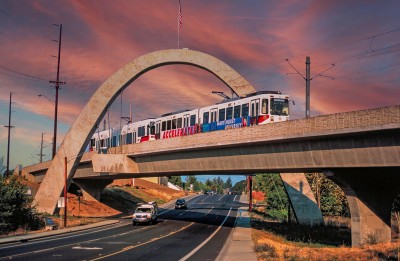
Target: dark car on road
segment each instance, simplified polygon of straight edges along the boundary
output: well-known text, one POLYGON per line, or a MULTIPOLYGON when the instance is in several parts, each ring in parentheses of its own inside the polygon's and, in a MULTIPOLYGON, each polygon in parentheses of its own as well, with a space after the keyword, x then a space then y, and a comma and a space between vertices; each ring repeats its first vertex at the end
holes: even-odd
POLYGON ((187 205, 185 199, 178 199, 175 204, 175 209, 183 209, 181 208, 187 209, 187 205))

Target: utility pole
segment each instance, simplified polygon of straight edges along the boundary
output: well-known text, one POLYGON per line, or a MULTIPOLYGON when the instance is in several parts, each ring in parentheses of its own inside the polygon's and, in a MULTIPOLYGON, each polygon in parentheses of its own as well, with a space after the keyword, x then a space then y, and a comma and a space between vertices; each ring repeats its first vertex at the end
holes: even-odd
POLYGON ((38 154, 40 158, 40 163, 44 162, 43 161, 43 155, 44 157, 43 152, 43 141, 44 133, 42 133, 41 136, 41 143, 40 150, 40 154, 38 154))
POLYGON ((310 75, 310 64, 311 66, 310 58, 308 55, 306 58, 306 78, 305 76, 306 84, 306 112, 305 117, 308 118, 310 117, 310 80, 311 82, 310 75))
MULTIPOLYGON (((62 24, 58 25, 54 24, 52 25, 59 26, 60 30, 58 43, 59 43, 58 53, 57 60, 58 58, 57 72, 57 76, 56 81, 51 81, 49 82, 55 84, 56 93, 55 96, 55 107, 54 126, 53 144, 52 153, 52 157, 53 159, 56 153, 57 135, 57 127, 58 107, 58 93, 60 86, 60 84, 65 84, 65 82, 60 82, 59 79, 60 60, 61 48, 62 27, 62 24)), ((54 40, 52 40, 56 42, 58 41, 54 40)))
POLYGON ((122 118, 123 120, 122 111, 122 96, 123 92, 121 90, 120 97, 120 130, 122 130, 122 118))
POLYGON ((12 92, 10 92, 9 109, 9 117, 8 126, 4 126, 7 128, 8 128, 8 137, 7 154, 6 170, 5 174, 6 178, 9 174, 9 167, 10 149, 10 130, 15 126, 11 126, 11 112, 12 96, 12 92))
POLYGON ((329 70, 335 66, 335 64, 331 64, 331 67, 328 68, 315 76, 311 78, 311 66, 310 57, 308 56, 306 56, 306 76, 304 77, 289 61, 289 59, 285 59, 285 61, 289 63, 289 64, 296 72, 298 74, 306 81, 306 100, 305 117, 308 118, 310 117, 310 81, 319 76, 330 78, 333 80, 335 78, 321 74, 329 70))

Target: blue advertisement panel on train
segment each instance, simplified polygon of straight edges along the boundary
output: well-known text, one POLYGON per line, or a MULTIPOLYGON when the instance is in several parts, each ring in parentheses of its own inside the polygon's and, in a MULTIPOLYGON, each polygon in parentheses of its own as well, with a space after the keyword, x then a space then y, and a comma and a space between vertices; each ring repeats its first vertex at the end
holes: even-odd
POLYGON ((247 122, 249 122, 249 117, 245 117, 247 118, 236 118, 222 121, 218 122, 214 122, 202 125, 202 132, 208 132, 218 130, 222 130, 236 128, 240 128, 246 126, 247 126, 247 122))

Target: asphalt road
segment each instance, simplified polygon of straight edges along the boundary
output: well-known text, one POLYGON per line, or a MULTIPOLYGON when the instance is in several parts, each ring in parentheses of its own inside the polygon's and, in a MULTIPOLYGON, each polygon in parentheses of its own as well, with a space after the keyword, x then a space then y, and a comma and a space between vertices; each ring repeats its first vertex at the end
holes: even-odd
POLYGON ((133 226, 131 220, 125 219, 118 224, 39 239, 9 244, 0 245, 0 260, 12 259, 17 260, 215 260, 230 234, 235 221, 238 207, 245 205, 239 202, 239 196, 231 195, 201 195, 188 200, 188 209, 175 210, 172 204, 166 208, 160 208, 157 224, 147 226, 143 225, 133 226))

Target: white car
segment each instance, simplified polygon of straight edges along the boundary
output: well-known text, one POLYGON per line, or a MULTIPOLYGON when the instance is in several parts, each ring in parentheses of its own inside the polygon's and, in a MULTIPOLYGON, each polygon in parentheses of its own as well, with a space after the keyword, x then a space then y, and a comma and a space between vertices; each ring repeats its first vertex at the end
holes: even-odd
POLYGON ((134 226, 139 223, 151 224, 155 224, 157 221, 157 210, 154 206, 153 204, 142 204, 138 206, 133 215, 132 220, 134 226))

